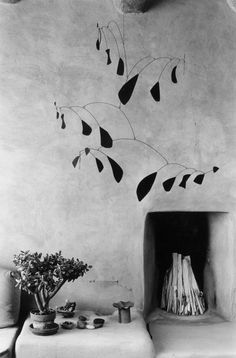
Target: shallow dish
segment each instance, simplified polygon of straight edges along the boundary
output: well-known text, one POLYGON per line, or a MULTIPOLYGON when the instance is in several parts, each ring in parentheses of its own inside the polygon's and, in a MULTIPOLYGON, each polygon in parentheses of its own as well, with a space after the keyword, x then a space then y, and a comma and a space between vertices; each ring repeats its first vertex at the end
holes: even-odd
POLYGON ((74 312, 66 311, 67 310, 62 310, 58 309, 57 312, 62 314, 64 318, 69 318, 74 316, 74 312))
POLYGON ((56 333, 58 331, 59 325, 55 323, 52 323, 50 327, 44 329, 34 328, 32 323, 31 325, 30 323, 29 327, 32 333, 36 335, 42 335, 40 336, 48 335, 52 335, 56 333))

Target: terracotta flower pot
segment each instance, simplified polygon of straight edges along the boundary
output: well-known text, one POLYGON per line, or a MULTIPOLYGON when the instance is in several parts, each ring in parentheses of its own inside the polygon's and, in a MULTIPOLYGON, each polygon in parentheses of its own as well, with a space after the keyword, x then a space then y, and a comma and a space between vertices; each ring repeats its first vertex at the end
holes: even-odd
POLYGON ((30 315, 33 322, 33 328, 42 329, 42 330, 45 329, 49 328, 53 326, 56 315, 56 311, 52 310, 47 314, 39 314, 39 311, 35 311, 37 310, 30 312, 30 315))

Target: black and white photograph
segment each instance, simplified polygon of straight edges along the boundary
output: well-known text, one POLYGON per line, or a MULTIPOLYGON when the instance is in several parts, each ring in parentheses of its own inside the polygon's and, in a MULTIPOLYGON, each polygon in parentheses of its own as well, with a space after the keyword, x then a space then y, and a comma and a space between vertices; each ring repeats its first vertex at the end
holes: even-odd
POLYGON ((0 0, 0 358, 236 358, 236 0, 0 0))

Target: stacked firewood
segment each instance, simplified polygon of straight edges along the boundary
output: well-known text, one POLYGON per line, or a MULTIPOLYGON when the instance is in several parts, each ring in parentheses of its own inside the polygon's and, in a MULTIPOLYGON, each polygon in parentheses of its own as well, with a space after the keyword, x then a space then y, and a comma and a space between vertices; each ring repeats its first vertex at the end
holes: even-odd
POLYGON ((190 256, 181 257, 183 255, 176 253, 172 254, 173 259, 173 263, 171 267, 167 271, 165 275, 164 280, 162 291, 161 308, 169 312, 174 313, 178 315, 199 315, 204 313, 205 309, 205 304, 203 294, 199 289, 191 266, 191 261, 190 256))

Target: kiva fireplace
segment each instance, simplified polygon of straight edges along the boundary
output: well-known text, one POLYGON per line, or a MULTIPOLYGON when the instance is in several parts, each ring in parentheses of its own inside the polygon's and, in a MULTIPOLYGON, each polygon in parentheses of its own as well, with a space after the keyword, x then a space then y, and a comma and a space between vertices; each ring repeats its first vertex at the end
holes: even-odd
MULTIPOLYGON (((193 212, 176 211, 166 212, 149 212, 146 217, 145 223, 144 240, 144 285, 145 283, 144 311, 146 316, 150 315, 153 311, 163 309, 163 286, 165 282, 166 273, 173 264, 173 252, 180 259, 188 258, 199 289, 203 296, 205 308, 203 313, 199 311, 195 312, 196 316, 200 315, 204 316, 210 312, 213 312, 227 320, 232 320, 235 318, 234 289, 234 240, 232 232, 230 215, 226 212, 193 212)), ((190 312, 186 310, 185 315, 182 311, 182 316, 190 316, 190 312)))

